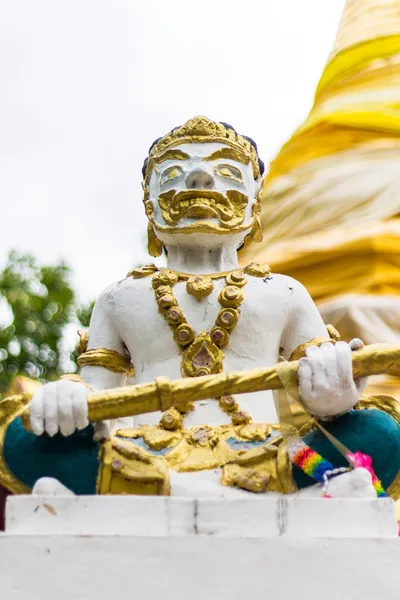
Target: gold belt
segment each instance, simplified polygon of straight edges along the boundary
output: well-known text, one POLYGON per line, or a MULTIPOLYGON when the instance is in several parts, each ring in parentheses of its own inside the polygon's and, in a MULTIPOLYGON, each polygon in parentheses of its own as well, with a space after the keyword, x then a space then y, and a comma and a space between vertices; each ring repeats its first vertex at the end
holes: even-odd
POLYGON ((243 426, 224 425, 215 427, 205 425, 169 432, 156 425, 144 425, 138 428, 118 430, 114 436, 103 445, 101 456, 101 465, 98 482, 98 494, 115 494, 168 495, 170 490, 169 479, 169 469, 179 472, 191 472, 222 468, 221 485, 234 485, 253 492, 274 491, 286 493, 294 489, 291 473, 291 468, 279 427, 275 425, 251 423, 243 426))

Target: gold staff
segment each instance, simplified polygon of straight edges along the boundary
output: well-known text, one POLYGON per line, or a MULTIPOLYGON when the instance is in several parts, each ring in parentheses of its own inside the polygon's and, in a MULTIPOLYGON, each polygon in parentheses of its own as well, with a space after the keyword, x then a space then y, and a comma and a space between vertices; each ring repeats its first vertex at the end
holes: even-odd
MULTIPOLYGON (((172 381, 165 377, 159 377, 154 382, 118 388, 88 394, 88 415, 91 422, 112 419, 158 411, 164 411, 173 406, 184 409, 190 402, 227 395, 278 389, 283 387, 278 371, 282 370, 282 363, 273 367, 224 373, 194 378, 184 378, 172 381)), ((373 344, 353 353, 353 375, 355 379, 372 375, 385 374, 400 375, 400 348, 386 344, 373 344)), ((297 373, 298 361, 285 363, 285 384, 294 387, 298 385, 297 373)), ((24 422, 29 421, 29 407, 27 407, 23 416, 24 422)))

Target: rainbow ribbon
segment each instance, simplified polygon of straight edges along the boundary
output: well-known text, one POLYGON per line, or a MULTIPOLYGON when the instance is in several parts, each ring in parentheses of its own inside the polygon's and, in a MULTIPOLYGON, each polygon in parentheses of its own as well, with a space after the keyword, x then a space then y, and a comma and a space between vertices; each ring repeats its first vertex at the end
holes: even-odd
POLYGON ((324 484, 324 474, 328 471, 333 471, 334 468, 332 464, 307 445, 301 440, 296 440, 296 442, 289 447, 289 454, 292 461, 295 465, 308 475, 319 482, 324 484))
MULTIPOLYGON (((323 475, 337 474, 339 470, 334 468, 332 464, 307 445, 301 439, 297 439, 290 444, 288 449, 289 455, 293 463, 305 473, 320 483, 325 483, 327 478, 323 475)), ((373 470, 371 457, 360 452, 351 453, 349 452, 346 456, 352 468, 364 468, 371 474, 373 486, 376 492, 378 498, 386 497, 388 496, 380 481, 373 470)))

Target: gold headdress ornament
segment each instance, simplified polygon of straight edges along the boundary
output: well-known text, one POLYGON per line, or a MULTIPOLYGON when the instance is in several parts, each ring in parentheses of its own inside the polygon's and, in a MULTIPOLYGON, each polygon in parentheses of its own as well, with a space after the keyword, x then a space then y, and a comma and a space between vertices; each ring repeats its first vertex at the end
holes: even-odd
POLYGON ((191 143, 220 142, 240 151, 247 156, 252 163, 255 180, 259 178, 261 174, 260 171, 259 158, 256 150, 249 140, 238 134, 232 129, 227 127, 221 123, 213 121, 204 116, 197 116, 187 121, 184 125, 173 130, 165 136, 160 139, 151 149, 147 163, 145 181, 147 181, 151 172, 155 157, 169 148, 178 144, 191 143))

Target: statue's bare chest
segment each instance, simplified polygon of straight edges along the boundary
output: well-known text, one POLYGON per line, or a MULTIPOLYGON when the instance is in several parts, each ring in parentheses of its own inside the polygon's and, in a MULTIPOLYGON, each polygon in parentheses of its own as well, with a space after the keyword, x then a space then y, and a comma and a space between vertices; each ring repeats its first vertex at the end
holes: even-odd
MULTIPOLYGON (((286 291, 278 286, 273 277, 266 279, 250 277, 243 289, 244 298, 239 310, 239 319, 229 338, 229 343, 224 350, 226 366, 230 369, 264 364, 275 361, 278 356, 282 335, 287 323, 289 310, 286 291)), ((141 368, 146 370, 148 365, 161 365, 179 359, 179 348, 173 336, 173 330, 167 322, 163 313, 159 310, 150 278, 138 280, 128 279, 120 283, 115 292, 113 311, 114 321, 124 342, 128 348, 138 373, 141 368)), ((186 282, 178 282, 173 289, 174 296, 187 321, 196 333, 210 332, 216 324, 221 307, 218 296, 225 284, 224 280, 215 280, 212 294, 200 301, 186 293, 186 282)))

